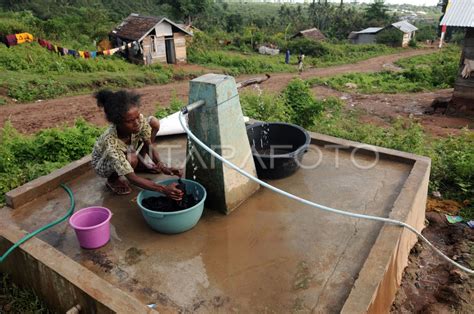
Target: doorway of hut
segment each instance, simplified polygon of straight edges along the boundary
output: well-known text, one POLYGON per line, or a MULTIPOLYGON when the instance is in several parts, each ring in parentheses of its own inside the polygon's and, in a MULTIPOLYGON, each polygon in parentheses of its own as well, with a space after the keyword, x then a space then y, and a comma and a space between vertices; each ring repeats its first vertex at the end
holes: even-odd
POLYGON ((166 36, 165 39, 166 55, 167 63, 170 64, 175 64, 176 62, 176 58, 175 49, 174 40, 173 36, 166 36))

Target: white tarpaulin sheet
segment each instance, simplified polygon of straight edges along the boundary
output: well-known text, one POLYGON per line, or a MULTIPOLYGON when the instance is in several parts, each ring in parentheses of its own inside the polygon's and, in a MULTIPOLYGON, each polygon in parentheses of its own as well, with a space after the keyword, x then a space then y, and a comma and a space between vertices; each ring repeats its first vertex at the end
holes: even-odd
POLYGON ((275 55, 279 54, 279 49, 275 49, 269 48, 265 46, 260 46, 259 48, 259 52, 260 54, 275 55))

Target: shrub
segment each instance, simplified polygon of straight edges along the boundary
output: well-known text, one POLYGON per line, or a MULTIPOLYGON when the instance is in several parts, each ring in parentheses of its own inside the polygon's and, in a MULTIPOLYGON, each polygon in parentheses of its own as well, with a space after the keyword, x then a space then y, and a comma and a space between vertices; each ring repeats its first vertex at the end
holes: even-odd
POLYGON ((298 78, 291 81, 282 93, 282 95, 284 102, 291 110, 291 117, 293 122, 305 128, 310 127, 314 125, 314 119, 321 114, 323 108, 321 103, 315 100, 308 83, 298 78))
POLYGON ((253 119, 271 122, 291 122, 291 109, 287 107, 282 96, 275 95, 271 93, 263 92, 260 89, 258 92, 252 91, 246 91, 240 94, 240 98, 243 114, 253 119))
POLYGON ((432 23, 434 24, 418 25, 418 29, 416 32, 416 40, 421 42, 425 42, 427 40, 433 40, 437 38, 438 37, 437 32, 437 23, 432 23))
POLYGON ((402 45, 403 35, 401 31, 393 27, 388 28, 381 31, 376 35, 376 42, 380 44, 383 44, 391 46, 400 46, 402 45))
POLYGON ((471 199, 471 206, 474 199, 474 133, 466 129, 461 135, 437 140, 433 143, 433 151, 430 156, 432 160, 431 187, 441 191, 447 196, 456 198, 462 195, 462 200, 467 199, 471 199))
POLYGON ((302 51, 302 53, 308 56, 320 57, 326 55, 330 53, 328 45, 325 45, 321 42, 308 39, 304 38, 292 40, 288 43, 288 47, 293 54, 296 54, 302 51))
POLYGON ((159 119, 165 118, 166 117, 180 110, 181 110, 181 108, 185 106, 185 102, 177 97, 176 92, 173 92, 171 101, 169 106, 167 107, 163 107, 159 105, 161 104, 156 104, 157 109, 155 113, 155 117, 159 119))

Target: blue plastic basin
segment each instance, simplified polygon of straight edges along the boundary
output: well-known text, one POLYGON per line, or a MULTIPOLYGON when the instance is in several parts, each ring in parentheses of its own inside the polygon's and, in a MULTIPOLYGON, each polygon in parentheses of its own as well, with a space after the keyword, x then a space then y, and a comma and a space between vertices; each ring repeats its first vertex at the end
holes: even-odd
MULTIPOLYGON (((146 190, 141 191, 138 195, 137 202, 144 218, 150 227, 154 230, 162 233, 173 234, 184 232, 194 227, 199 220, 203 212, 204 204, 207 194, 205 188, 200 184, 194 181, 186 179, 182 179, 182 181, 186 186, 187 193, 191 192, 201 200, 194 206, 181 211, 171 212, 164 212, 152 211, 144 207, 142 204, 143 199, 150 197, 157 197, 164 196, 162 193, 146 190)), ((163 185, 168 185, 174 182, 178 182, 178 179, 167 179, 156 183, 163 185)))

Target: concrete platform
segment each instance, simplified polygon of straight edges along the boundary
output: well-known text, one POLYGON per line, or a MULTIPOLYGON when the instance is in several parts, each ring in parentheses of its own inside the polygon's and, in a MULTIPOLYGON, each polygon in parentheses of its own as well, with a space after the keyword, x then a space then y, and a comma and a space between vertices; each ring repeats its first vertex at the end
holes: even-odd
MULTIPOLYGON (((96 250, 81 250, 71 228, 65 223, 54 227, 25 244, 0 265, 0 271, 11 273, 16 281, 30 286, 37 290, 53 308, 61 312, 79 303, 88 312, 141 312, 152 311, 145 304, 156 304, 159 312, 284 313, 295 312, 344 313, 383 312, 388 310, 398 287, 409 252, 416 240, 412 233, 397 227, 326 213, 285 198, 263 188, 228 216, 207 209, 195 229, 179 235, 165 235, 154 232, 146 224, 135 201, 138 189, 128 196, 116 196, 105 189, 104 182, 84 166, 90 161, 86 158, 71 168, 82 167, 83 171, 60 170, 9 193, 9 204, 21 204, 14 208, 6 207, 0 210, 0 248, 2 252, 27 231, 31 231, 63 215, 70 204, 65 192, 57 186, 58 176, 70 186, 76 198, 76 209, 96 205, 108 207, 113 212, 111 241, 103 248, 96 250)), ((313 148, 304 157, 305 166, 320 164, 310 169, 301 169, 289 178, 270 182, 277 187, 321 204, 349 211, 399 219, 422 229, 429 175, 430 159, 392 150, 383 149, 312 133, 313 148), (379 152, 379 161, 374 163, 374 149, 379 152), (344 149, 335 150, 327 145, 342 145, 344 149)), ((173 137, 157 142, 164 160, 169 151, 174 162, 184 163, 186 147, 185 137, 173 137), (172 145, 170 151, 163 148, 172 145)))

